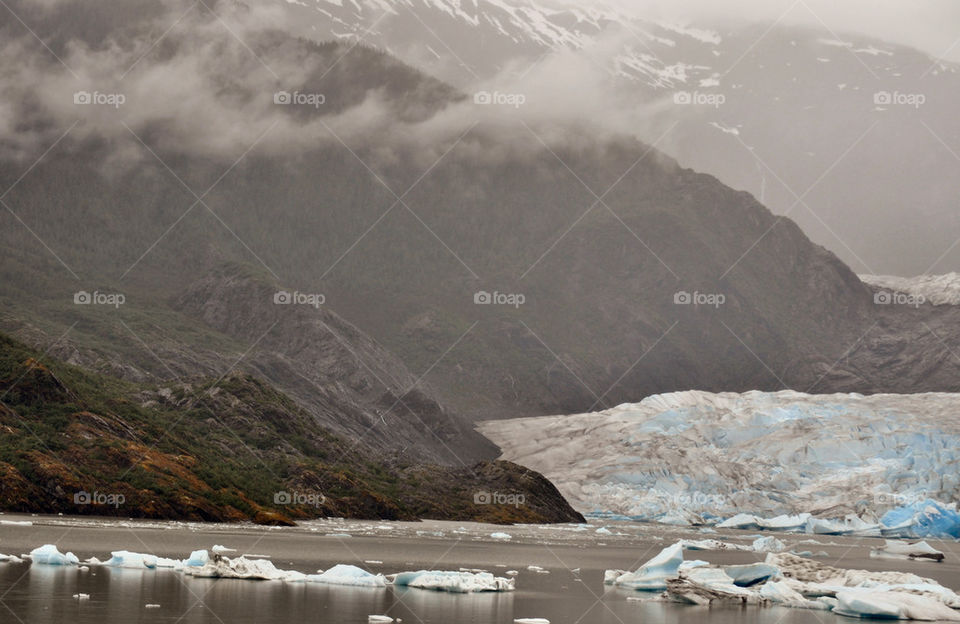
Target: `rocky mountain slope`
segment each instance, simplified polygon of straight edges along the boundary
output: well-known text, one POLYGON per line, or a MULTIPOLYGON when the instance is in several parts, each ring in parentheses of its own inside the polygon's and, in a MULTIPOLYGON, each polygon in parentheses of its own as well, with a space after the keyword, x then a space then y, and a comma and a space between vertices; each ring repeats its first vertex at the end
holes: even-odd
POLYGON ((145 386, 96 375, 50 359, 0 334, 0 508, 11 511, 219 521, 251 520, 265 524, 286 524, 297 518, 336 517, 400 519, 432 518, 502 522, 558 522, 582 520, 544 477, 508 462, 484 463, 458 468, 388 460, 364 446, 334 434, 267 383, 238 372, 216 379, 195 378, 164 386, 145 386), (482 497, 489 492, 508 492, 522 499, 522 504, 502 505, 482 497))
MULTIPOLYGON (((130 379, 167 380, 194 374, 218 375, 237 361, 276 383, 323 423, 352 436, 374 424, 371 442, 458 465, 451 457, 472 452, 467 463, 495 452, 449 414, 475 418, 575 412, 608 407, 658 392, 679 390, 932 391, 957 390, 957 308, 877 305, 872 290, 832 253, 812 243, 793 221, 778 218, 753 197, 685 167, 645 143, 584 122, 504 116, 374 49, 293 40, 228 3, 216 5, 246 47, 206 11, 190 15, 123 80, 130 102, 114 110, 67 104, 46 92, 48 74, 62 80, 66 70, 30 37, 18 39, 37 69, 9 92, 20 97, 13 113, 36 122, 33 131, 10 129, 3 176, 5 195, 2 299, 7 329, 43 348, 75 340, 77 362, 99 367, 97 352, 112 351, 103 367, 130 379), (126 295, 124 306, 73 305, 77 290, 126 295), (281 287, 323 304, 276 306, 271 297, 281 287), (256 266, 266 282, 218 268, 239 263, 256 266), (181 116, 181 82, 201 101, 181 116), (154 86, 172 70, 179 78, 161 91, 154 86), (334 398, 352 406, 342 413, 328 407, 334 398), (407 423, 391 434, 389 414, 407 423), (280 88, 297 101, 274 100, 280 88), (306 96, 331 94, 322 105, 306 96)), ((128 69, 154 23, 141 16, 101 49, 90 31, 74 34, 60 22, 80 9, 69 1, 36 21, 64 62, 87 70, 128 69), (66 43, 72 40, 92 48, 82 56, 66 43)))
POLYGON ((960 249, 952 246, 960 236, 960 220, 951 202, 958 192, 955 155, 960 127, 951 107, 960 84, 957 65, 907 47, 827 27, 792 26, 793 17, 811 17, 807 5, 795 5, 780 23, 700 23, 684 26, 651 18, 642 5, 633 10, 625 3, 580 3, 548 0, 424 0, 331 2, 327 0, 264 1, 284 9, 287 30, 318 39, 361 40, 384 48, 403 59, 472 93, 480 89, 525 94, 526 106, 543 109, 559 98, 585 115, 595 115, 650 142, 663 134, 662 148, 688 166, 717 175, 725 184, 751 192, 775 212, 797 221, 814 241, 828 247, 859 272, 907 275, 949 270, 960 261, 960 249))

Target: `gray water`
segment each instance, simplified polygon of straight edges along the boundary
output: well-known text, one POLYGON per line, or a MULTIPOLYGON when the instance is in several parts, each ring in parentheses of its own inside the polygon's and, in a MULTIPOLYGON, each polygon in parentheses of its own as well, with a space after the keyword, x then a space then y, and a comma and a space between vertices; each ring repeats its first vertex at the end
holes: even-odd
MULTIPOLYGON (((53 518, 28 518, 33 526, 0 524, 0 552, 19 555, 45 543, 57 543, 61 551, 71 550, 81 558, 109 558, 109 551, 123 549, 184 559, 193 550, 223 543, 241 553, 269 554, 276 567, 310 573, 344 562, 382 573, 422 569, 481 568, 501 576, 509 569, 519 570, 516 593, 461 595, 402 588, 369 589, 282 582, 192 578, 171 570, 135 570, 91 567, 87 572, 72 568, 0 562, 0 622, 35 624, 73 622, 95 624, 163 623, 202 624, 323 622, 365 624, 370 614, 386 614, 410 624, 511 623, 515 617, 542 617, 556 624, 675 624, 691 622, 718 624, 829 624, 853 621, 828 613, 770 607, 698 607, 627 599, 647 595, 603 586, 604 568, 634 569, 679 537, 704 537, 693 533, 640 525, 606 525, 618 535, 597 535, 594 527, 499 527, 454 523, 317 522, 290 529, 53 518), (505 543, 489 538, 492 531, 507 531, 514 539, 505 543), (535 564, 550 571, 547 575, 526 569, 535 564), (90 594, 90 600, 74 600, 76 593, 90 594)), ((955 589, 960 583, 956 544, 939 544, 949 557, 945 563, 882 561, 867 557, 873 540, 817 536, 818 544, 798 544, 798 548, 829 552, 821 561, 846 567, 910 571, 934 578, 955 589)), ((762 560, 763 556, 751 553, 700 553, 687 554, 719 563, 743 563, 762 560)), ((751 535, 730 533, 721 538, 748 541, 751 535)), ((780 536, 789 543, 805 540, 808 536, 780 536)))

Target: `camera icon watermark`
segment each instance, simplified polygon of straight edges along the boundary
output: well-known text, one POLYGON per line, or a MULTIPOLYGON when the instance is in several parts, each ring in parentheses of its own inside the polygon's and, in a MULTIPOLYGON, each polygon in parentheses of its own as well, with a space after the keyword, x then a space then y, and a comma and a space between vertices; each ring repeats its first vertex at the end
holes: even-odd
POLYGON ((282 90, 274 93, 273 98, 274 104, 288 106, 310 106, 318 110, 326 101, 326 94, 318 93, 305 93, 298 91, 290 92, 282 90))
POLYGON ((497 305, 510 306, 517 308, 525 304, 526 298, 524 294, 518 293, 502 293, 495 291, 491 293, 487 291, 479 291, 474 294, 474 304, 479 305, 497 305))
POLYGON ((118 508, 125 503, 125 495, 117 493, 102 493, 97 491, 89 492, 84 489, 73 494, 73 500, 75 505, 87 505, 110 506, 118 508))
POLYGON ((517 109, 524 105, 527 100, 526 95, 519 93, 504 93, 497 91, 492 92, 483 90, 475 93, 473 98, 476 105, 488 106, 492 105, 507 106, 517 109))
POLYGON ((874 497, 874 502, 877 507, 904 507, 925 501, 929 497, 927 491, 923 490, 918 492, 903 494, 902 493, 884 492, 876 493, 874 497))
POLYGON ((673 301, 674 305, 711 306, 717 309, 726 303, 726 296, 721 293, 701 293, 697 291, 692 293, 685 291, 679 291, 674 294, 673 301))
POLYGON ((101 293, 98 291, 90 292, 81 290, 73 294, 73 303, 76 305, 102 305, 111 306, 118 308, 125 303, 125 295, 118 293, 101 293))
POLYGON ((273 500, 275 505, 292 506, 312 506, 319 509, 326 501, 326 497, 322 493, 316 492, 311 493, 294 491, 293 492, 283 491, 274 492, 273 500))
POLYGON ((673 102, 678 105, 708 106, 718 108, 726 103, 726 96, 721 93, 704 92, 694 91, 678 91, 673 94, 673 102))
POLYGON ((287 291, 279 291, 273 295, 273 304, 280 305, 304 305, 313 307, 318 310, 326 301, 325 295, 316 293, 302 293, 298 291, 291 292, 287 291))
POLYGON ((876 106, 909 106, 918 109, 926 103, 926 95, 919 93, 902 93, 898 91, 879 91, 873 94, 873 101, 876 106))
POLYGON ((90 92, 82 90, 73 93, 73 101, 75 105, 81 105, 85 106, 89 105, 110 106, 118 108, 126 103, 126 96, 122 93, 102 93, 98 91, 90 92))
POLYGON ((921 294, 914 294, 895 291, 887 291, 879 291, 874 294, 874 304, 888 306, 897 305, 918 308, 926 303, 926 297, 921 294))
POLYGON ((524 494, 520 493, 509 493, 491 492, 484 490, 474 492, 474 504, 479 505, 506 505, 513 506, 517 508, 526 504, 526 498, 524 494))

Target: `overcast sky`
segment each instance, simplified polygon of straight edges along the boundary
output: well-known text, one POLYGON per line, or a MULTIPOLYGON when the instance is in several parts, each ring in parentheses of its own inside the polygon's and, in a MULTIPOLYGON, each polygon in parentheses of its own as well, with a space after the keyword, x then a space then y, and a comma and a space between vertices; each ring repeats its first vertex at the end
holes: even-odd
POLYGON ((800 23, 828 27, 834 31, 856 32, 919 48, 935 57, 942 57, 960 63, 960 1, 956 0, 581 0, 582 3, 597 2, 612 2, 643 16, 658 16, 665 19, 676 19, 695 23, 705 19, 713 20, 727 18, 741 22, 745 16, 758 21, 770 21, 782 18, 783 23, 800 23))

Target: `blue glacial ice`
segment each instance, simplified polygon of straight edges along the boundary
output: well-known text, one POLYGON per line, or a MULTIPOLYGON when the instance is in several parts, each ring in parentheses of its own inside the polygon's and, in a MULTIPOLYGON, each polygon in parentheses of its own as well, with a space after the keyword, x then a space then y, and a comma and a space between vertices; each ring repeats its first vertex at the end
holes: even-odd
POLYGON ((676 525, 717 525, 724 528, 864 536, 960 537, 960 518, 955 505, 943 504, 960 496, 960 422, 954 417, 960 405, 960 394, 864 395, 855 394, 809 395, 791 391, 732 393, 690 391, 651 396, 642 401, 595 413, 484 422, 479 429, 503 449, 503 458, 523 464, 548 476, 577 509, 592 517, 622 518, 676 525))
POLYGON ((47 565, 55 565, 62 566, 79 564, 79 559, 71 552, 61 553, 55 545, 51 544, 47 544, 34 549, 29 554, 32 564, 47 565))

